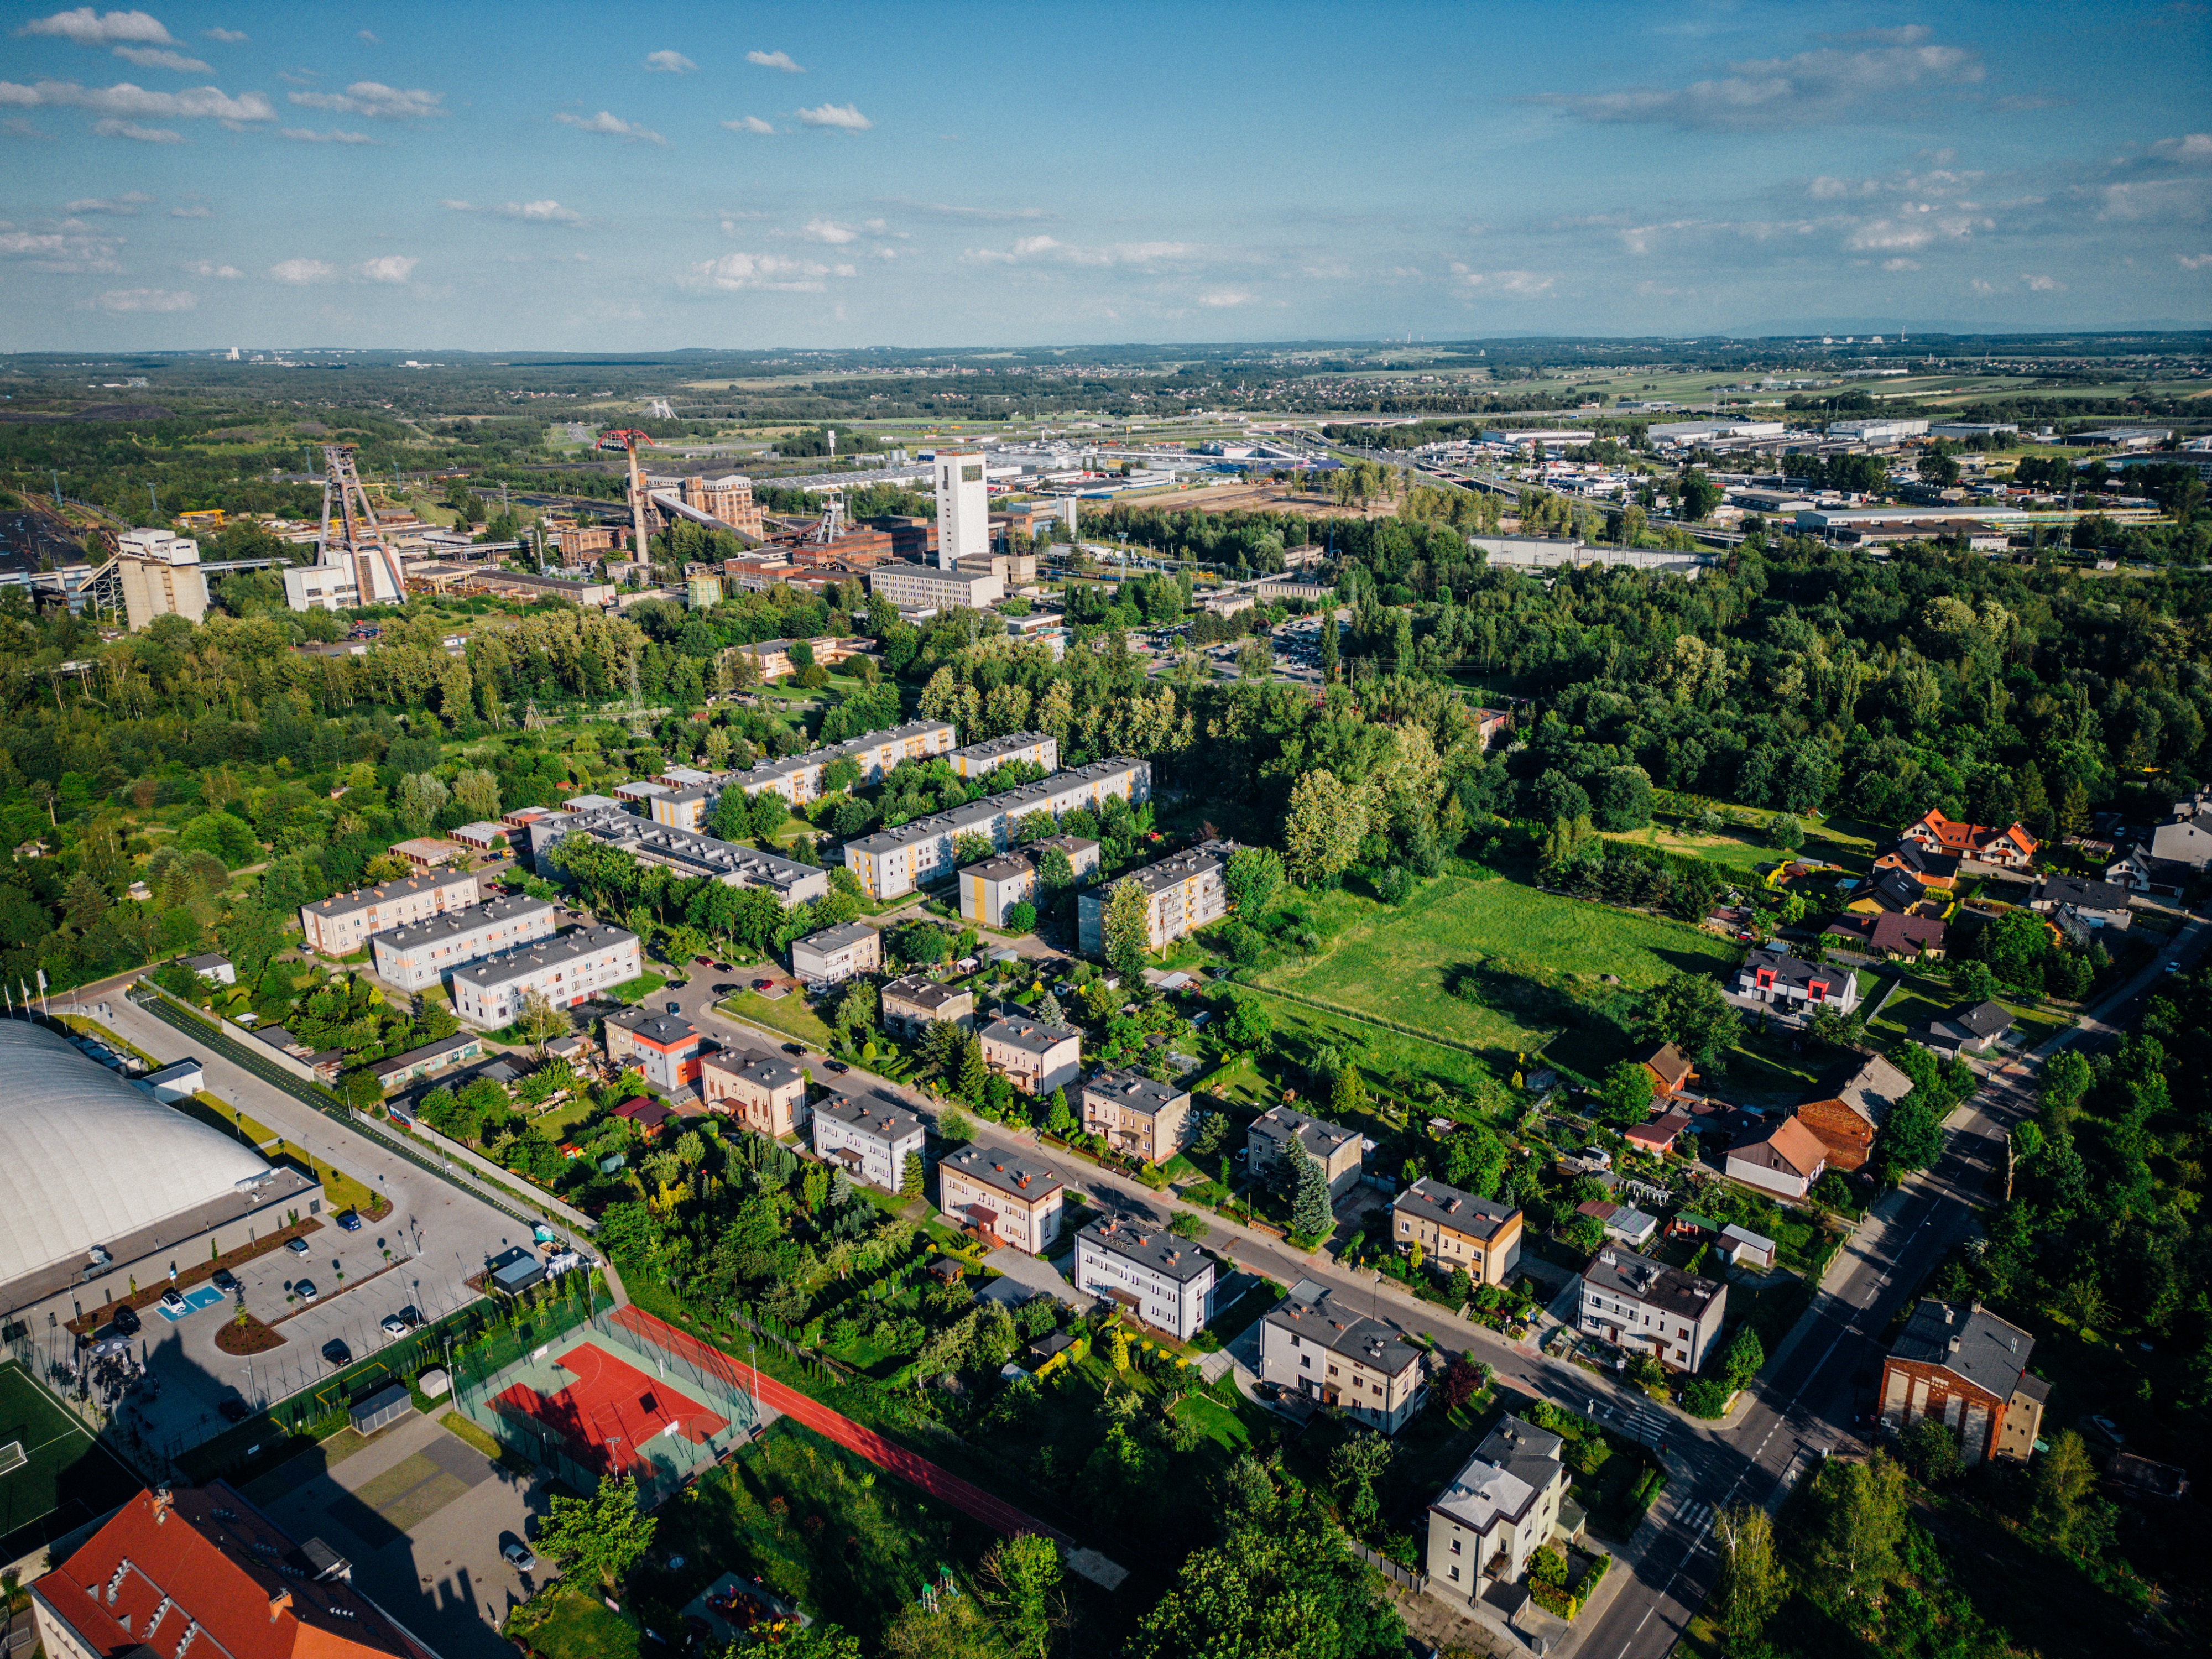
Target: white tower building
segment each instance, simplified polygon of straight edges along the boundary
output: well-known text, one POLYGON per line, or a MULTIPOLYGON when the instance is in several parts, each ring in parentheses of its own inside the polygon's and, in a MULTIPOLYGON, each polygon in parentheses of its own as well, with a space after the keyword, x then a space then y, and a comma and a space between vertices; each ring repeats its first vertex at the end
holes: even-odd
POLYGON ((935 495, 938 526, 938 567, 951 570, 963 556, 988 555, 989 551, 988 497, 984 455, 979 451, 939 452, 935 458, 935 495))

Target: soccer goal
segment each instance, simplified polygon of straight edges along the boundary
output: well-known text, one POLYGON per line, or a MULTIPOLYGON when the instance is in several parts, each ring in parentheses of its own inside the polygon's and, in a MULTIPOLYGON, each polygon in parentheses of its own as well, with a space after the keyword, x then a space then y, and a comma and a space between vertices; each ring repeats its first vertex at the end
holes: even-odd
POLYGON ((21 1441, 13 1441, 0 1446, 0 1475, 4 1475, 25 1466, 28 1460, 21 1441))

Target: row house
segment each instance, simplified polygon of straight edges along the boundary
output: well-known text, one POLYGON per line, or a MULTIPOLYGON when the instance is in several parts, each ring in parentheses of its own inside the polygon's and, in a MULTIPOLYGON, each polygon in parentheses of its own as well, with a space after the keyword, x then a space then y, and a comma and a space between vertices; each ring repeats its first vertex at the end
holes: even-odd
POLYGON ((454 969, 514 947, 551 936, 557 931, 556 907, 545 901, 520 895, 498 897, 477 907, 448 912, 370 937, 372 957, 378 977, 411 993, 436 986, 454 969))
POLYGON ((1826 1006, 1848 1016, 1857 1006, 1859 997, 1856 981, 1850 969, 1833 964, 1808 962, 1781 948, 1755 946, 1748 951, 1735 982, 1735 991, 1765 1004, 1805 1012, 1826 1006))
POLYGON ((300 915, 304 944, 308 950, 329 957, 343 957, 365 947, 374 934, 399 928, 435 915, 473 907, 481 901, 477 876, 466 872, 439 872, 358 890, 301 906, 300 915))

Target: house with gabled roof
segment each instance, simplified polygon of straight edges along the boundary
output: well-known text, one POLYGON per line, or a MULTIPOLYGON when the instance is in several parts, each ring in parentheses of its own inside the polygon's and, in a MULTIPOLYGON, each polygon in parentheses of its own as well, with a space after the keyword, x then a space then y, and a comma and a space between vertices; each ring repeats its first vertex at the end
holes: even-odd
POLYGON ((1828 1167, 1846 1171, 1857 1170, 1866 1162, 1876 1134, 1890 1109, 1910 1093, 1914 1085, 1911 1078, 1880 1054, 1853 1054, 1827 1073, 1813 1096, 1797 1107, 1794 1116, 1822 1143, 1828 1167))
POLYGON ((1858 988, 1851 970, 1838 965, 1805 961, 1783 947, 1754 946, 1748 951, 1735 981, 1735 991, 1762 1003, 1803 1012, 1827 1006, 1848 1015, 1858 1004, 1858 988))
POLYGON ((1820 1138, 1793 1116, 1771 1120, 1765 1127, 1742 1137, 1729 1148, 1725 1159, 1725 1173, 1730 1177, 1790 1200, 1803 1198, 1826 1168, 1826 1150, 1820 1138))
POLYGON ((1402 1252, 1419 1244, 1428 1261, 1442 1270, 1464 1267, 1475 1285, 1505 1285, 1520 1264, 1524 1220, 1521 1210, 1424 1176, 1397 1194, 1392 1202, 1394 1244, 1402 1252))
POLYGON ((2004 1036, 2014 1023, 2012 1015, 1997 1002, 1987 1000, 1969 1006, 1963 1005, 1936 1018, 1911 1033, 1913 1039, 1941 1057, 1955 1059, 1984 1052, 2004 1036))
POLYGON ((1698 1075, 1693 1062, 1675 1043, 1668 1042, 1659 1046, 1638 1062, 1652 1080, 1654 1097, 1662 1099, 1668 1099, 1696 1082, 1698 1075))
POLYGON ((2016 821, 2003 830, 1951 820, 1938 809, 1930 809, 1922 818, 1902 830, 1900 837, 1937 853, 2009 868, 2024 868, 2033 862, 2039 843, 2016 821))
POLYGON ((1972 1465, 1990 1457, 2027 1462, 2039 1434, 2050 1384, 2027 1370, 2035 1346, 2033 1336, 1975 1303, 1948 1303, 1930 1297, 1920 1302, 1885 1358, 1881 1381, 1881 1419, 1884 1432, 1899 1433, 1923 1419, 1939 1421, 1959 1435, 1963 1461, 1972 1465))

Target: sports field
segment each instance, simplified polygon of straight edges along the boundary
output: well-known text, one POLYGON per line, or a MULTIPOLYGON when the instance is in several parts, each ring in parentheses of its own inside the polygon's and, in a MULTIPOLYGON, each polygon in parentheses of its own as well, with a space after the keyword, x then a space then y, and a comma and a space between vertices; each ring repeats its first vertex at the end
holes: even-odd
POLYGON ((143 1484, 17 1364, 0 1365, 0 1560, 13 1560, 109 1511, 143 1484))

